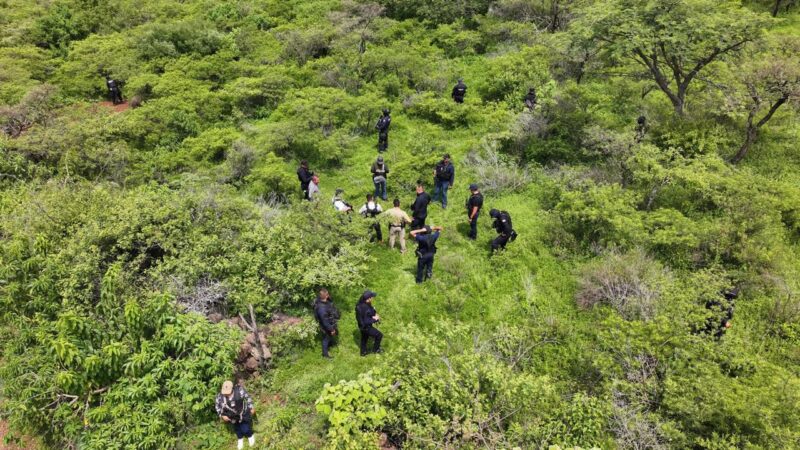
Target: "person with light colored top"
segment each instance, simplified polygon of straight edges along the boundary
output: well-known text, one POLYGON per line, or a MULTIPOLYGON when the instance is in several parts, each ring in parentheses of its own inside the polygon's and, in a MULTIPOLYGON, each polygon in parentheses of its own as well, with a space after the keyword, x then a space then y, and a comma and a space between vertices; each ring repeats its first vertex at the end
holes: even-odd
POLYGON ((396 240, 399 240, 401 254, 406 253, 405 234, 405 227, 413 221, 409 215, 404 210, 400 208, 400 200, 396 197, 393 202, 394 207, 382 214, 389 219, 389 247, 393 250, 396 240))
POLYGON ((319 186, 319 178, 317 175, 313 175, 309 183, 308 190, 308 199, 311 201, 318 201, 321 193, 319 186))
POLYGON ((374 199, 373 194, 367 194, 366 199, 366 203, 360 208, 359 213, 364 217, 373 220, 369 227, 376 233, 371 237, 370 242, 379 241, 377 242, 382 242, 382 234, 379 222, 378 223, 377 216, 383 211, 381 206, 374 199))

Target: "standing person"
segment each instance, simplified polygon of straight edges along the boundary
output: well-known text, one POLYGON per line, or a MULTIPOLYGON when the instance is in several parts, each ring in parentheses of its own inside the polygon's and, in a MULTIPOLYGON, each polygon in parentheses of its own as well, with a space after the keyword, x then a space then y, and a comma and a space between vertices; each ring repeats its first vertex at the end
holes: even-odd
POLYGON ((372 220, 370 228, 374 230, 375 235, 370 239, 370 243, 376 241, 382 242, 382 233, 380 225, 376 218, 382 211, 382 207, 375 201, 372 194, 367 194, 366 199, 366 203, 360 208, 359 213, 364 217, 372 220))
POLYGON ((116 105, 124 103, 119 85, 119 83, 115 80, 106 75, 105 77, 108 90, 113 104, 116 105))
POLYGON ((388 146, 388 134, 391 122, 390 111, 387 109, 383 109, 382 112, 383 114, 378 121, 376 125, 379 134, 378 143, 378 151, 383 152, 387 150, 388 146))
POLYGON ((431 201, 430 195, 425 192, 424 187, 421 181, 417 181, 416 192, 417 195, 415 200, 411 206, 413 220, 411 225, 412 229, 418 229, 424 226, 427 215, 427 208, 431 201))
POLYGON ((216 412, 223 422, 230 423, 233 427, 238 439, 237 446, 237 450, 242 450, 244 446, 244 438, 248 438, 248 446, 252 448, 255 444, 255 439, 252 429, 252 416, 254 413, 254 408, 252 399, 243 387, 239 385, 234 386, 233 381, 225 381, 219 394, 217 395, 215 405, 216 412))
POLYGON ((321 193, 319 186, 319 177, 316 175, 312 176, 312 177, 308 187, 308 199, 311 201, 318 201, 321 193))
POLYGON ((537 97, 536 93, 535 88, 531 87, 526 95, 524 99, 524 105, 531 111, 533 111, 537 103, 537 97))
POLYGON ((440 162, 435 166, 434 173, 434 183, 435 187, 433 199, 437 201, 441 195, 441 204, 443 208, 447 208, 447 194, 449 187, 452 187, 454 180, 454 167, 450 160, 450 154, 445 154, 440 162))
POLYGON ((393 202, 393 207, 384 213, 385 215, 389 217, 389 245, 390 249, 394 249, 395 240, 399 238, 400 248, 401 254, 405 254, 406 250, 405 237, 405 229, 406 225, 412 223, 412 220, 405 211, 400 208, 400 200, 396 197, 393 202))
POLYGON ((303 195, 303 199, 309 200, 309 185, 314 174, 314 172, 310 171, 308 167, 308 163, 306 160, 302 160, 298 169, 297 174, 300 185, 301 191, 303 195))
POLYGON ((369 353, 367 347, 369 336, 374 339, 373 353, 383 353, 380 346, 383 335, 380 331, 374 328, 374 324, 379 322, 380 318, 372 304, 373 299, 378 295, 374 292, 367 289, 360 298, 355 308, 355 313, 358 326, 361 334, 360 347, 360 352, 361 356, 365 356, 369 353))
POLYGON ((440 235, 441 227, 433 227, 425 226, 424 228, 412 230, 410 234, 418 244, 418 249, 415 251, 418 258, 416 277, 416 283, 419 284, 432 277, 432 269, 434 260, 434 256, 437 250, 435 245, 440 235))
POLYGON ((322 357, 330 359, 329 348, 334 339, 338 331, 337 323, 340 318, 340 314, 333 302, 327 289, 322 288, 319 292, 314 304, 314 314, 323 334, 322 341, 322 357))
POLYGON ((453 87, 452 91, 451 96, 456 103, 463 103, 465 95, 468 87, 464 84, 463 79, 459 78, 456 85, 453 87))
POLYGON ((385 164, 383 156, 378 156, 376 160, 372 165, 371 170, 375 189, 374 194, 375 198, 380 198, 386 201, 387 199, 387 192, 386 187, 389 170, 388 166, 385 164))
POLYGON ((508 241, 515 241, 517 234, 513 229, 511 218, 509 213, 505 211, 500 211, 496 209, 491 209, 489 213, 490 217, 494 219, 493 226, 499 235, 493 240, 491 242, 491 248, 492 252, 502 248, 504 249, 508 241))
POLYGON ((469 239, 474 240, 477 238, 477 225, 478 219, 483 203, 483 196, 480 192, 476 183, 472 183, 469 187, 471 194, 466 203, 467 214, 470 225, 470 231, 468 235, 469 239))
POLYGON ((635 138, 635 142, 638 143, 643 140, 646 133, 647 127, 647 120, 644 115, 640 115, 637 119, 636 131, 635 138))

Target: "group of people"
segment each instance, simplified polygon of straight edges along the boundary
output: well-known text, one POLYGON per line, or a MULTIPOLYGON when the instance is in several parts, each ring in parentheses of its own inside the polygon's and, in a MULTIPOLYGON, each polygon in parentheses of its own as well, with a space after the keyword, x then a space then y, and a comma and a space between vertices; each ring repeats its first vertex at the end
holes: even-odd
MULTIPOLYGON (((366 289, 359 299, 355 308, 356 323, 360 332, 360 356, 366 356, 370 353, 382 353, 381 347, 382 333, 375 326, 381 319, 373 305, 373 300, 377 297, 377 293, 366 289), (373 346, 371 351, 368 347, 369 338, 373 338, 373 346)), ((319 292, 314 302, 314 315, 323 333, 322 344, 322 357, 330 359, 329 349, 338 334, 338 325, 341 315, 327 289, 322 288, 319 292)))

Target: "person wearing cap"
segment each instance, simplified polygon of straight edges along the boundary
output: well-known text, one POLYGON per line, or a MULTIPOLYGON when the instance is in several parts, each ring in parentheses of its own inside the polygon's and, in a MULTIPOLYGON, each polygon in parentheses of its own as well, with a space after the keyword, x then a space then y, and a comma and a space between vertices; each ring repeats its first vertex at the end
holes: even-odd
POLYGON ((252 448, 255 444, 255 438, 252 429, 252 416, 254 413, 253 401, 242 385, 234 385, 232 381, 225 381, 222 386, 220 393, 216 396, 215 408, 218 415, 223 422, 230 423, 233 427, 238 439, 237 445, 237 449, 241 450, 244 446, 244 438, 248 438, 248 446, 252 448))
POLYGON ((319 178, 317 175, 313 175, 310 182, 308 186, 308 199, 311 201, 318 201, 321 193, 319 186, 319 178))
POLYGON ((495 209, 491 209, 489 213, 490 217, 494 219, 493 226, 499 235, 493 240, 491 242, 491 248, 492 252, 502 248, 504 249, 508 241, 512 241, 516 238, 517 234, 513 229, 511 218, 508 212, 495 209))
POLYGON ((391 122, 390 112, 387 108, 382 110, 382 115, 377 122, 376 127, 379 133, 378 146, 378 151, 383 152, 387 150, 388 146, 388 135, 389 129, 391 122))
POLYGON ((483 203, 483 196, 480 192, 477 184, 471 183, 469 187, 471 194, 466 203, 467 214, 470 225, 470 231, 468 235, 469 239, 475 240, 477 237, 477 225, 478 219, 483 203))
POLYGON ((385 164, 383 156, 378 156, 375 162, 372 164, 371 171, 375 188, 374 193, 375 198, 380 198, 386 201, 387 199, 387 192, 386 188, 387 180, 387 176, 389 172, 388 166, 385 164))
POLYGON ((309 200, 309 184, 315 172, 310 171, 308 167, 308 162, 304 160, 300 162, 300 166, 297 171, 298 181, 299 179, 301 191, 305 200, 309 200))
POLYGON ((338 332, 337 323, 340 317, 340 313, 334 304, 327 289, 322 288, 314 302, 314 314, 323 334, 322 343, 322 356, 330 359, 329 348, 338 332))
POLYGON ((459 78, 456 85, 453 87, 452 91, 451 96, 456 103, 463 103, 465 95, 467 90, 467 86, 464 83, 463 79, 459 78))
POLYGON ((335 189, 335 194, 332 200, 332 204, 335 209, 340 212, 344 212, 349 214, 353 209, 352 205, 344 201, 343 196, 344 190, 340 188, 335 189))
POLYGON ((390 249, 394 249, 395 241, 399 240, 401 254, 406 253, 405 234, 405 229, 406 225, 412 223, 412 220, 405 211, 400 208, 400 202, 399 198, 395 198, 393 202, 393 207, 382 214, 387 217, 389 221, 389 245, 390 249))
POLYGON ((360 298, 355 308, 355 313, 358 326, 361 334, 360 347, 360 352, 361 356, 365 356, 369 353, 367 345, 370 337, 374 338, 373 353, 383 353, 380 346, 383 334, 373 326, 381 320, 372 304, 373 300, 377 295, 374 291, 366 290, 360 298))
POLYGON ((450 160, 450 154, 445 154, 440 162, 435 166, 434 173, 434 187, 435 185, 433 200, 437 202, 441 195, 441 204, 443 208, 447 208, 447 194, 448 190, 454 183, 454 167, 450 160))
POLYGON ((364 217, 372 220, 370 227, 374 232, 374 236, 370 239, 370 243, 376 241, 382 242, 382 231, 379 223, 376 219, 381 212, 383 211, 381 206, 374 199, 373 194, 366 194, 366 203, 360 208, 359 213, 364 217))
POLYGON ((422 228, 410 231, 411 237, 419 244, 416 253, 418 259, 416 277, 416 283, 419 284, 432 277, 432 269, 434 260, 434 256, 437 250, 435 245, 443 228, 441 227, 434 227, 426 226, 422 228))
POLYGON ((425 192, 423 184, 421 180, 418 180, 416 188, 416 192, 417 196, 411 206, 413 220, 411 227, 413 229, 418 229, 424 226, 427 215, 427 207, 431 202, 431 198, 429 194, 425 192))

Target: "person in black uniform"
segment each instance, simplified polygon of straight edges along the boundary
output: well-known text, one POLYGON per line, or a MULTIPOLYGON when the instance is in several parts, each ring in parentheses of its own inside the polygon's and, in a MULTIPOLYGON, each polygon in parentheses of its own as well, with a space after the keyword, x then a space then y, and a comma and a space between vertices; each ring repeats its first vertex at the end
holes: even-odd
POLYGON ((447 195, 449 187, 453 187, 455 171, 449 154, 445 154, 442 159, 435 167, 433 172, 435 189, 434 190, 433 201, 437 201, 441 196, 441 202, 442 208, 446 208, 448 201, 447 195))
POLYGON ((537 103, 537 97, 535 89, 531 87, 528 92, 524 99, 524 105, 531 111, 533 111, 537 103))
POLYGON ((318 296, 315 300, 314 307, 315 318, 319 324, 323 334, 322 343, 322 356, 326 358, 331 358, 329 354, 329 348, 337 333, 337 324, 340 317, 340 313, 333 303, 333 301, 326 289, 321 289, 318 296))
POLYGON ((412 229, 419 229, 424 226, 427 215, 427 208, 431 201, 431 197, 424 189, 422 182, 418 181, 416 189, 417 196, 411 207, 413 220, 411 226, 412 229))
POLYGON ((378 121, 376 125, 379 134, 378 143, 378 151, 383 152, 387 150, 388 146, 388 134, 391 122, 390 111, 387 109, 383 109, 383 114, 378 121))
POLYGON ((463 103, 465 95, 468 87, 464 84, 463 79, 458 79, 457 84, 453 87, 452 91, 451 96, 456 103, 463 103))
POLYGON ((491 242, 491 248, 492 252, 505 247, 508 241, 513 241, 516 237, 516 233, 513 229, 511 218, 509 213, 505 211, 500 211, 496 209, 491 209, 489 213, 490 217, 494 219, 493 226, 499 235, 491 242))
POLYGON ((108 90, 112 101, 115 106, 119 104, 124 103, 121 92, 120 88, 119 83, 115 80, 106 75, 106 82, 108 90))
POLYGON ((308 164, 306 160, 300 162, 300 166, 297 171, 298 181, 299 179, 301 191, 305 200, 309 200, 309 194, 308 189, 314 173, 308 169, 308 164))
POLYGON ((416 276, 416 283, 419 284, 432 277, 432 270, 435 254, 437 251, 436 242, 439 238, 442 227, 432 227, 426 226, 423 228, 414 230, 410 232, 411 237, 418 243, 418 247, 416 253, 418 260, 416 276))
POLYGON ((716 340, 720 340, 724 335, 728 328, 732 326, 731 322, 734 313, 735 301, 738 298, 739 290, 738 286, 722 292, 721 295, 724 299, 724 302, 716 299, 706 302, 705 307, 713 314, 707 319, 705 332, 713 335, 716 340))
POLYGON ((635 142, 639 143, 642 141, 645 135, 647 127, 647 121, 645 115, 640 115, 637 119, 636 131, 635 142))
POLYGON ((475 240, 477 237, 477 225, 478 219, 483 203, 483 196, 480 192, 477 184, 473 183, 469 187, 471 194, 466 203, 467 214, 470 225, 470 231, 468 235, 469 239, 475 240))
POLYGON ((369 353, 367 348, 368 340, 371 336, 374 340, 373 353, 383 353, 380 346, 383 334, 373 326, 381 320, 372 304, 372 299, 378 295, 374 292, 367 289, 360 298, 355 308, 355 313, 358 326, 361 334, 360 347, 360 352, 361 356, 365 356, 369 353))

